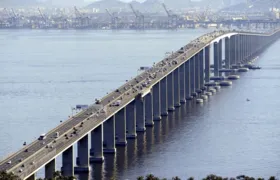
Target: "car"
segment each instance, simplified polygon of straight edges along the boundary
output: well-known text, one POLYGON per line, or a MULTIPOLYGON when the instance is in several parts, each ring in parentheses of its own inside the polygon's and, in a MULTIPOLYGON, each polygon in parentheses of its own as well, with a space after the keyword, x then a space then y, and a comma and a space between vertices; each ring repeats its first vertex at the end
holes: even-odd
POLYGON ((22 171, 22 169, 19 169, 19 173, 23 172, 22 171))
POLYGON ((55 138, 58 138, 59 136, 59 132, 56 132, 55 134, 55 138))
POLYGON ((11 160, 7 162, 7 164, 11 164, 11 160))
POLYGON ((42 140, 46 139, 46 134, 41 134, 38 139, 38 140, 42 140))
POLYGON ((21 158, 20 157, 19 162, 22 162, 23 159, 21 158))
POLYGON ((25 149, 25 152, 28 152, 28 149, 25 149))

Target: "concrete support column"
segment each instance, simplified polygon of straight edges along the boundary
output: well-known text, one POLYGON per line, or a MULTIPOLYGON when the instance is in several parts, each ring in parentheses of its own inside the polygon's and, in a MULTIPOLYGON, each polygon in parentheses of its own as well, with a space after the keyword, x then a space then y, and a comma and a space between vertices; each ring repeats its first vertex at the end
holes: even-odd
POLYGON ((160 82, 160 95, 161 93, 160 97, 161 101, 160 100, 161 108, 161 115, 163 116, 167 116, 168 114, 168 110, 167 91, 168 87, 167 86, 167 77, 164 77, 160 82))
POLYGON ((153 93, 153 118, 156 122, 157 121, 161 120, 161 101, 160 94, 161 96, 160 91, 161 91, 160 82, 158 82, 158 83, 154 85, 152 89, 153 93))
POLYGON ((152 93, 148 93, 145 97, 145 125, 148 126, 152 126, 154 125, 153 116, 153 99, 152 95, 153 97, 152 93))
POLYGON ((248 35, 246 35, 244 41, 245 39, 245 44, 244 42, 245 46, 244 44, 245 48, 245 52, 244 55, 246 60, 248 61, 248 35))
POLYGON ((49 163, 45 165, 45 179, 52 179, 54 178, 54 174, 56 170, 56 160, 54 157, 54 159, 49 162, 49 163))
POLYGON ((210 49, 209 45, 207 46, 206 46, 204 50, 205 52, 205 82, 210 82, 210 49))
POLYGON ((190 82, 191 92, 191 96, 195 97, 197 96, 195 83, 196 83, 195 80, 195 58, 194 56, 189 60, 190 62, 190 82))
POLYGON ((231 58, 231 54, 230 54, 231 52, 230 41, 229 37, 226 37, 225 40, 225 67, 226 69, 230 69, 231 61, 230 56, 231 58))
POLYGON ((91 148, 90 153, 91 157, 90 158, 90 162, 102 162, 104 161, 103 150, 103 124, 101 124, 93 130, 91 132, 91 148))
POLYGON ((189 60, 185 62, 185 92, 186 100, 190 100, 192 99, 191 92, 190 77, 191 76, 190 73, 190 60, 189 60))
POLYGON ((167 77, 167 84, 168 90, 167 89, 168 96, 167 94, 168 98, 168 111, 173 111, 175 110, 174 105, 174 80, 173 73, 175 72, 171 72, 167 77))
POLYGON ((187 63, 182 64, 179 68, 180 84, 180 103, 184 103, 186 102, 186 98, 185 91, 186 93, 185 87, 186 89, 185 82, 186 82, 185 77, 186 79, 185 72, 185 64, 187 63))
POLYGON ((214 76, 219 76, 219 43, 216 42, 215 41, 213 46, 214 48, 214 76))
POLYGON ((136 106, 136 127, 137 125, 136 131, 139 132, 144 132, 146 130, 145 123, 145 98, 139 97, 137 97, 136 100, 135 104, 136 106))
POLYGON ((240 39, 239 38, 240 42, 239 44, 240 58, 240 62, 243 63, 244 58, 243 60, 244 47, 243 38, 244 36, 243 35, 239 35, 240 39))
POLYGON ((131 139, 135 139, 137 137, 136 130, 136 114, 135 101, 132 101, 131 103, 126 106, 126 125, 127 131, 126 138, 131 139))
POLYGON ((26 179, 27 180, 36 180, 36 176, 37 175, 33 174, 26 179))
POLYGON ((199 78, 200 80, 199 79, 200 85, 200 92, 205 89, 204 84, 205 83, 204 80, 204 65, 205 67, 204 62, 204 49, 202 49, 199 53, 199 62, 200 60, 199 64, 200 64, 199 71, 200 73, 199 78))
POLYGON ((180 99, 180 77, 179 68, 178 68, 174 70, 174 103, 175 107, 179 107, 181 106, 180 99))
POLYGON ((254 49, 255 45, 254 38, 253 36, 250 36, 250 55, 253 56, 254 56, 254 51, 255 47, 254 49))
MULTIPOLYGON (((222 39, 221 39, 218 44, 218 49, 219 47, 218 53, 219 51, 219 56, 217 57, 219 57, 218 61, 219 65, 219 70, 223 68, 222 61, 223 60, 222 56, 223 50, 222 46, 223 42, 222 39)), ((222 74, 221 72, 218 73, 220 77, 222 74)))
POLYGON ((242 50, 242 59, 245 63, 246 61, 246 36, 244 35, 242 35, 242 48, 241 46, 242 50))
POLYGON ((247 44, 246 48, 247 50, 247 54, 246 54, 248 59, 251 59, 249 58, 250 56, 250 35, 247 35, 247 44))
POLYGON ((116 145, 115 138, 115 133, 116 135, 115 126, 115 116, 113 116, 106 120, 103 125, 104 129, 104 135, 103 133, 104 138, 103 143, 104 141, 105 146, 102 153, 113 154, 116 152, 115 143, 116 145))
POLYGON ((126 108, 123 108, 123 109, 116 113, 115 116, 115 122, 116 138, 116 145, 119 146, 125 146, 127 145, 126 134, 126 108))
POLYGON ((247 38, 247 52, 248 50, 247 55, 250 60, 251 54, 251 35, 248 35, 247 38))
POLYGON ((230 37, 230 68, 232 68, 232 65, 236 65, 237 64, 236 59, 236 35, 234 35, 230 37))
POLYGON ((76 143, 78 144, 77 149, 78 153, 77 154, 78 156, 76 160, 77 167, 75 167, 75 172, 88 172, 89 170, 89 161, 90 157, 89 152, 89 142, 88 135, 85 136, 76 143))
POLYGON ((200 57, 198 52, 195 56, 195 91, 196 93, 200 93, 201 92, 200 87, 200 59, 199 59, 200 57))
POLYGON ((236 52, 237 64, 240 64, 241 60, 241 51, 240 48, 241 50, 240 46, 241 48, 240 43, 240 35, 236 35, 236 52))
POLYGON ((252 55, 252 37, 250 34, 248 37, 248 55, 251 59, 252 57, 251 58, 252 55))
POLYGON ((252 37, 252 49, 251 47, 252 51, 252 55, 255 56, 256 55, 257 45, 257 40, 256 42, 257 37, 253 36, 252 37))
POLYGON ((239 34, 235 35, 235 51, 236 65, 239 63, 239 40, 238 42, 239 38, 239 35, 237 35, 239 34))
POLYGON ((64 176, 74 176, 74 155, 73 146, 70 147, 62 153, 62 161, 61 174, 64 176))

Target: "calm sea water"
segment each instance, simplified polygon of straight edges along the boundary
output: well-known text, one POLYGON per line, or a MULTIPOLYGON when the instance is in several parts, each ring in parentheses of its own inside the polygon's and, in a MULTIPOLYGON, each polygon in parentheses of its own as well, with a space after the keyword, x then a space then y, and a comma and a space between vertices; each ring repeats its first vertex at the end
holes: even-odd
MULTIPOLYGON (((1 30, 0 36, 0 158, 19 149, 24 141, 29 142, 37 138, 39 134, 43 133, 58 125, 60 120, 65 120, 71 113, 71 108, 77 104, 91 104, 95 98, 101 97, 137 74, 137 69, 141 66, 149 66, 163 58, 165 52, 175 50, 186 44, 191 40, 207 32, 206 30, 189 30, 173 32, 167 31, 150 31, 144 32, 122 31, 118 32, 104 31, 32 31, 28 30, 14 31, 5 31, 1 30)), ((241 174, 266 177, 270 175, 277 175, 280 171, 280 100, 278 96, 280 89, 280 57, 279 52, 280 40, 265 51, 257 62, 263 69, 242 74, 240 80, 234 82, 232 87, 223 89, 201 106, 190 102, 178 109, 160 122, 156 122, 155 127, 147 129, 146 133, 138 135, 137 140, 129 140, 127 147, 117 149, 117 156, 105 156, 106 162, 101 165, 92 165, 92 171, 90 175, 91 179, 134 179, 138 176, 152 173, 158 176, 170 178, 177 175, 183 178, 191 176, 199 178, 211 173, 227 176, 235 176, 241 174)), ((87 179, 87 174, 80 179, 87 179)))

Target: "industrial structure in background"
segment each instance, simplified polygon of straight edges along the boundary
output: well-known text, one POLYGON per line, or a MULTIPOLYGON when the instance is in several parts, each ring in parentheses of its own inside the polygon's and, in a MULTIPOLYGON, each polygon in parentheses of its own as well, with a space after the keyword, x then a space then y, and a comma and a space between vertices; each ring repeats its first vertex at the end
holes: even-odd
POLYGON ((22 7, 13 8, 9 7, 0 8, 0 28, 18 28, 41 29, 130 29, 137 30, 160 29, 167 29, 174 30, 184 28, 219 28, 223 27, 230 28, 239 28, 243 27, 252 28, 260 28, 273 27, 279 22, 280 14, 279 8, 280 6, 280 0, 247 0, 237 4, 230 0, 221 0, 213 1, 213 3, 219 1, 218 6, 225 8, 218 9, 214 9, 212 4, 205 0, 199 2, 206 1, 203 6, 196 1, 184 1, 184 3, 191 5, 187 8, 172 8, 175 6, 169 6, 171 1, 167 0, 163 3, 155 0, 148 0, 143 3, 132 2, 126 3, 115 0, 106 1, 102 0, 82 8, 75 6, 68 8, 56 8, 43 6, 39 8, 38 6, 22 7))

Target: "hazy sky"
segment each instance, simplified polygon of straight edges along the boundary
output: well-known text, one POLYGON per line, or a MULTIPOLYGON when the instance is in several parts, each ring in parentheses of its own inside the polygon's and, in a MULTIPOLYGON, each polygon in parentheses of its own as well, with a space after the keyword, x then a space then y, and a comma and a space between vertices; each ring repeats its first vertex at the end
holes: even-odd
MULTIPOLYGON (((93 2, 98 0, 83 0, 86 2, 93 2)), ((133 0, 119 0, 125 2, 129 2, 133 0)), ((144 0, 137 0, 135 1, 142 2, 146 0, 144 0)))

